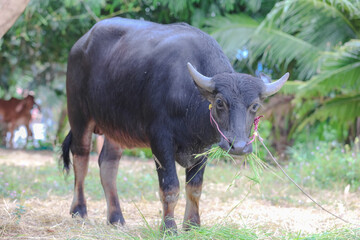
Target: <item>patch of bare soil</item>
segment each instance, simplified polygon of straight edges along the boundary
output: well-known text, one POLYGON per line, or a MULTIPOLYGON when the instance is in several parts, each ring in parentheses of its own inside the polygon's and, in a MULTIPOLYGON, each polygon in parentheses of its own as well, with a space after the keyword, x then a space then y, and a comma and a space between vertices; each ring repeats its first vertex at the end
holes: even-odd
MULTIPOLYGON (((32 238, 39 239, 68 239, 72 238, 91 239, 102 238, 107 239, 116 231, 129 231, 133 233, 145 225, 144 219, 155 228, 160 225, 161 205, 159 201, 148 201, 144 199, 139 201, 133 201, 129 199, 121 199, 121 206, 127 225, 118 229, 106 225, 106 203, 104 198, 101 202, 88 199, 88 219, 84 221, 70 218, 69 211, 72 196, 59 197, 50 195, 45 201, 35 197, 22 201, 21 206, 18 202, 8 199, 0 199, 0 239, 28 239, 32 238), (23 213, 20 206, 26 209, 23 213)), ((237 199, 231 199, 223 200, 218 196, 208 194, 202 197, 200 204, 202 224, 209 226, 224 223, 234 223, 242 227, 248 227, 270 232, 275 236, 280 236, 288 232, 317 233, 336 228, 345 227, 353 228, 359 226, 351 226, 335 218, 311 204, 307 203, 298 207, 293 204, 288 206, 277 205, 252 194, 248 196, 241 196, 237 199)), ((24 166, 31 166, 45 164, 54 161, 52 152, 33 152, 0 150, 0 164, 14 164, 24 166)), ((359 224, 360 214, 360 193, 345 193, 324 207, 335 212, 348 220, 359 224)), ((154 163, 130 160, 125 157, 120 164, 129 168, 134 168, 134 172, 138 171, 138 166, 146 164, 154 168, 154 163)), ((185 206, 185 201, 183 193, 176 208, 175 218, 180 228, 185 206)), ((226 186, 214 184, 204 186, 213 189, 222 189, 226 190, 226 186)), ((334 196, 328 191, 320 191, 322 196, 334 196)), ((97 164, 96 156, 92 156, 92 164, 97 164)))
POLYGON ((19 166, 39 166, 43 165, 48 164, 54 161, 53 159, 54 153, 49 151, 34 151, 16 150, 12 150, 12 151, 4 149, 0 149, 0 164, 7 164, 19 166))

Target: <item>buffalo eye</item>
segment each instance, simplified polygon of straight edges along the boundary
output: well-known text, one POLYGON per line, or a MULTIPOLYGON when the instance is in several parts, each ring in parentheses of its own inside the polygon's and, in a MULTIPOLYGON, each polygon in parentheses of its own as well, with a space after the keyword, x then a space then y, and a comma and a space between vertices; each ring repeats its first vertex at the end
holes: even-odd
POLYGON ((223 100, 222 100, 218 98, 217 100, 216 98, 216 105, 218 109, 220 109, 224 108, 224 104, 223 100))
POLYGON ((260 106, 260 104, 256 103, 254 104, 250 107, 250 109, 251 111, 255 113, 256 113, 260 106))

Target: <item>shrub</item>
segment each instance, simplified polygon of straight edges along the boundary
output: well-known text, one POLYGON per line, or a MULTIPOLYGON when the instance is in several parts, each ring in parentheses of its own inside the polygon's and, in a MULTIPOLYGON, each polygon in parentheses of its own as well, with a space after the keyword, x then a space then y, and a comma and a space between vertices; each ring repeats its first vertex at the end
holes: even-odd
POLYGON ((360 185, 360 164, 359 143, 359 139, 357 138, 352 146, 347 145, 343 146, 336 141, 328 142, 318 141, 307 143, 298 143, 288 150, 291 160, 288 166, 288 170, 295 180, 303 185, 308 186, 314 185, 321 188, 325 187, 326 188, 332 187, 334 183, 342 182, 342 183, 351 185, 352 189, 357 189, 360 185))

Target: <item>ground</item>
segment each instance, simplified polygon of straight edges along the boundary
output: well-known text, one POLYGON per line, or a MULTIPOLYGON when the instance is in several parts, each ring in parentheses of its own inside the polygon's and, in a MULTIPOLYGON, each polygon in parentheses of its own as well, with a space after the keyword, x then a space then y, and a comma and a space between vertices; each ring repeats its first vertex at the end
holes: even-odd
MULTIPOLYGON (((212 178, 221 166, 212 165, 207 169, 209 174, 213 174, 205 178, 204 191, 200 202, 202 225, 209 226, 220 224, 233 224, 237 226, 253 229, 261 229, 262 233, 270 232, 274 238, 290 233, 313 234, 340 228, 352 228, 360 226, 352 226, 336 219, 313 204, 304 196, 299 193, 289 189, 290 184, 285 180, 275 183, 272 187, 270 182, 261 187, 257 186, 250 187, 251 183, 240 180, 236 182, 229 188, 232 182, 216 181, 212 178)), ((13 198, 4 194, 0 196, 0 239, 28 239, 32 238, 59 239, 94 239, 99 238, 108 239, 115 231, 132 232, 132 236, 136 236, 138 229, 148 224, 155 229, 160 225, 161 205, 157 199, 143 197, 125 198, 120 196, 124 216, 126 220, 126 226, 119 229, 106 225, 106 206, 104 198, 94 199, 87 197, 88 207, 88 218, 85 222, 80 219, 70 217, 69 212, 72 197, 71 192, 67 192, 63 195, 53 194, 51 189, 44 189, 45 196, 40 197, 35 195, 21 198, 13 198)), ((360 192, 351 193, 346 188, 344 192, 339 190, 334 191, 324 190, 308 191, 328 209, 352 222, 359 223, 360 215, 360 192)), ((7 169, 19 167, 24 169, 45 166, 57 167, 53 152, 19 151, 2 150, 0 152, 0 166, 5 166, 0 174, 0 184, 2 176, 5 180, 7 169)), ((155 166, 151 160, 142 160, 131 157, 123 157, 119 166, 130 174, 141 176, 143 170, 155 172, 155 166)), ((180 227, 185 206, 184 191, 182 191, 176 210, 175 217, 180 227)), ((91 155, 91 171, 97 171, 97 155, 91 155)), ((180 181, 184 182, 183 170, 179 167, 180 181)), ((34 182, 41 180, 41 176, 35 176, 34 182)), ((74 184, 68 181, 60 184, 70 185, 74 184)), ((33 182, 28 181, 29 189, 31 189, 33 182)), ((219 174, 227 174, 225 170, 219 174)), ((142 239, 140 231, 138 237, 142 239)), ((21 182, 21 176, 17 177, 21 182)), ((155 195, 159 196, 155 189, 155 195)))

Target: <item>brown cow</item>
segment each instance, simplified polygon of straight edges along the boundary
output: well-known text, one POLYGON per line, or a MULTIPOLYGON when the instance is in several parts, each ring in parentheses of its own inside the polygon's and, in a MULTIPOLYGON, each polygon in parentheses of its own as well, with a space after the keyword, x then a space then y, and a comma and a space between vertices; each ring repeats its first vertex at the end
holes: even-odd
POLYGON ((33 95, 29 95, 23 99, 11 98, 10 100, 6 100, 0 99, 0 121, 5 124, 5 132, 10 132, 10 139, 9 144, 10 148, 13 148, 13 142, 14 132, 19 126, 24 125, 27 130, 27 136, 26 143, 28 140, 28 138, 33 136, 32 132, 29 126, 31 119, 31 109, 36 105, 40 111, 40 106, 35 103, 33 95))

